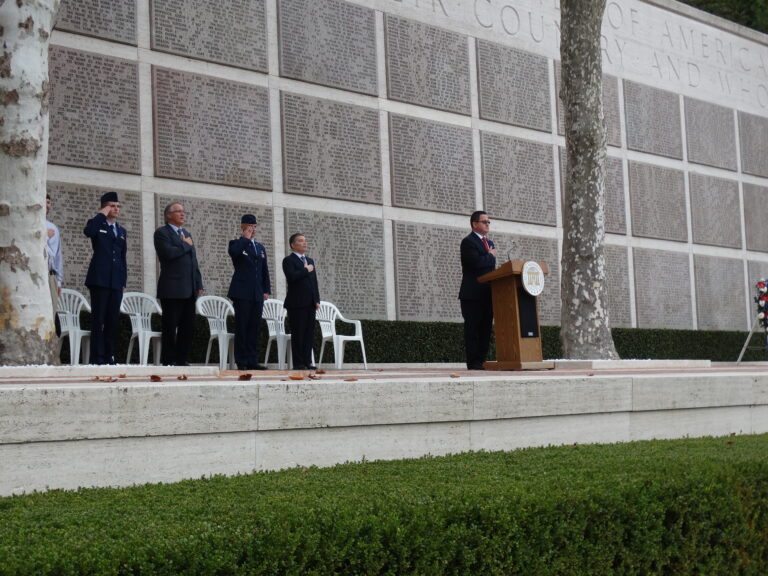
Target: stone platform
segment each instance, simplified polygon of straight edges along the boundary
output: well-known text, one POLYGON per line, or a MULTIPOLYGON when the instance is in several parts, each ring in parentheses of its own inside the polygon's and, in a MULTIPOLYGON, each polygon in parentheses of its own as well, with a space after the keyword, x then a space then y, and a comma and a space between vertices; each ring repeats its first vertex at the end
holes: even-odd
POLYGON ((555 361, 555 370, 516 372, 467 371, 459 365, 381 365, 365 370, 357 366, 315 374, 273 370, 249 373, 250 380, 241 380, 242 374, 199 366, 185 368, 121 366, 0 367, 0 495, 91 486, 119 486, 312 465, 325 466, 348 461, 407 458, 479 450, 507 450, 531 446, 632 441, 644 439, 768 432, 768 364, 714 365, 704 361, 555 361))

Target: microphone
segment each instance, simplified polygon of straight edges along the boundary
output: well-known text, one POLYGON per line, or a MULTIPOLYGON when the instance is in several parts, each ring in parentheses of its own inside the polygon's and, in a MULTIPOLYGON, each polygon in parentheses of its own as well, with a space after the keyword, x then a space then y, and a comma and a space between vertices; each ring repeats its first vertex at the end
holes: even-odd
POLYGON ((508 261, 512 261, 513 257, 513 253, 516 249, 516 241, 515 239, 511 239, 510 243, 511 245, 508 251, 507 252, 508 261))

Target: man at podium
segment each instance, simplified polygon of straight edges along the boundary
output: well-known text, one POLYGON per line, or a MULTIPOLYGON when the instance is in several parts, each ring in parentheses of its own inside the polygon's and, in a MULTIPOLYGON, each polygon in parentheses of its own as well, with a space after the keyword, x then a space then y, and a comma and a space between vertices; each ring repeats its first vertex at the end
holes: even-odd
POLYGON ((479 283, 476 278, 496 269, 496 252, 495 245, 487 236, 491 221, 485 211, 475 211, 470 218, 472 232, 463 239, 460 246, 460 254, 462 270, 462 280, 459 295, 462 315, 464 319, 464 336, 467 368, 475 370, 484 370, 483 364, 487 358, 493 321, 491 285, 479 283))

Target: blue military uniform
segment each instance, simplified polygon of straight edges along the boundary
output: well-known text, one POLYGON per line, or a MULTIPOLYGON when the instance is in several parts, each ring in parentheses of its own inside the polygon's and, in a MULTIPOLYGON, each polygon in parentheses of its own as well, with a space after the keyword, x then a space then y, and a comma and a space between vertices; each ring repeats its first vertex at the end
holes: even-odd
MULTIPOLYGON (((119 322, 119 312, 123 294, 127 281, 127 230, 115 222, 110 223, 104 214, 99 213, 88 221, 83 232, 91 241, 93 252, 85 282, 90 291, 92 312, 91 345, 90 362, 97 364, 115 364, 115 344, 119 322)), ((101 196, 102 206, 109 202, 117 202, 117 194, 112 192, 101 196)))
MULTIPOLYGON (((245 237, 230 241, 228 251, 234 266, 234 271, 227 296, 232 300, 235 311, 235 361, 239 369, 254 369, 259 368, 258 342, 263 308, 264 294, 271 294, 271 286, 266 249, 263 245, 245 237)), ((256 224, 255 216, 243 215, 242 224, 256 224)))

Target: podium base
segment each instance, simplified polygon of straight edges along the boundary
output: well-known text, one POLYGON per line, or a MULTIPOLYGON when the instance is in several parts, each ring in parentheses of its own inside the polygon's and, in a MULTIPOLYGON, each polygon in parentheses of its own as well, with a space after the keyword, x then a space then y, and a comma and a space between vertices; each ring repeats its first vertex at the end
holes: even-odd
POLYGON ((555 368, 555 364, 554 361, 521 362, 516 361, 489 361, 484 363, 484 369, 488 371, 509 371, 532 370, 550 370, 555 368))

